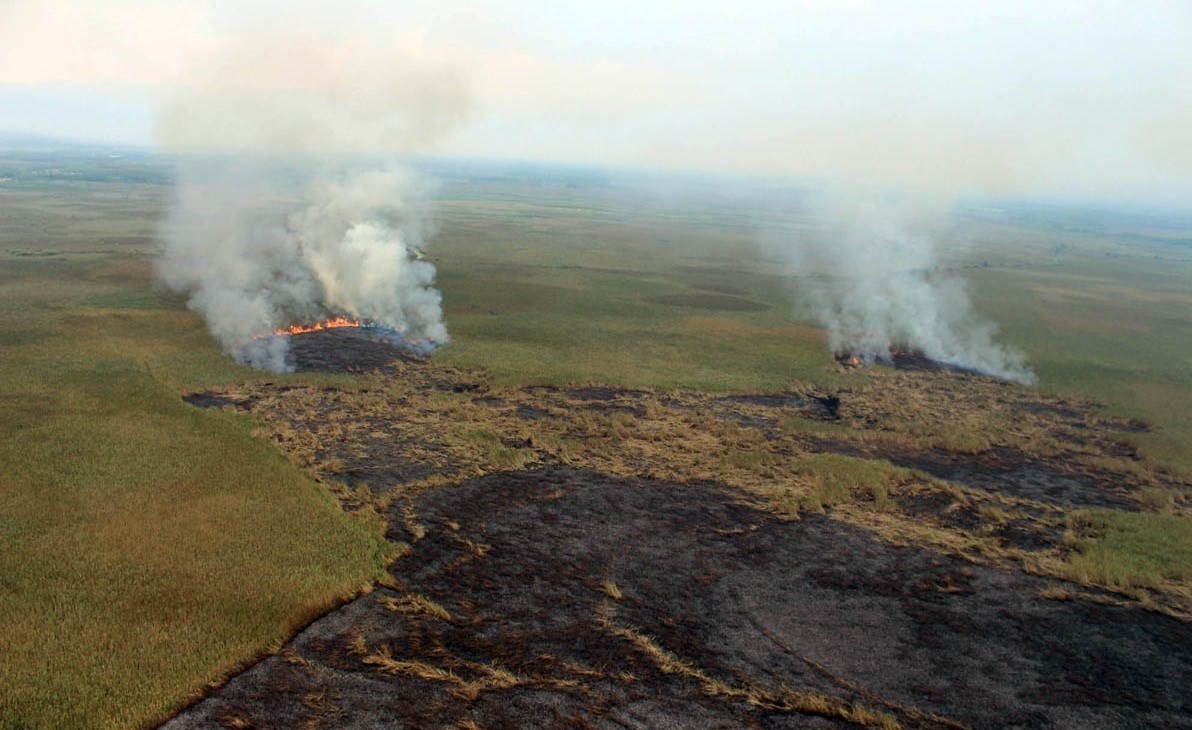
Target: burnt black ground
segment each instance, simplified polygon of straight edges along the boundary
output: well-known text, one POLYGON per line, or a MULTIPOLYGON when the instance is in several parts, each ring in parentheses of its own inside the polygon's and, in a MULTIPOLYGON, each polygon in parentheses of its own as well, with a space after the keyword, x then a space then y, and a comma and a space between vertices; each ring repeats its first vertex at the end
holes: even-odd
POLYGON ((1045 461, 1013 449, 996 447, 982 454, 953 453, 943 449, 918 449, 895 445, 857 445, 833 439, 813 439, 808 439, 808 446, 818 453, 839 453, 887 460, 896 465, 916 469, 944 480, 989 492, 1029 499, 1063 508, 1107 508, 1123 510, 1138 510, 1138 505, 1128 495, 1136 487, 1127 476, 1107 471, 1096 474, 1076 471, 1065 467, 1062 457, 1045 461))
POLYGON ((172 730, 202 727, 453 727, 469 719, 482 728, 571 727, 645 728, 832 727, 843 721, 751 706, 741 699, 711 696, 693 674, 667 673, 628 636, 646 637, 724 688, 818 692, 892 714, 905 727, 940 725, 911 707, 975 727, 1192 727, 1192 632, 1184 622, 1138 608, 1040 597, 1040 590, 1063 583, 965 563, 927 550, 887 545, 860 529, 817 514, 787 522, 741 502, 739 496, 715 484, 682 485, 613 477, 563 466, 489 475, 427 492, 414 502, 393 505, 389 538, 413 543, 413 551, 390 568, 396 587, 378 589, 315 621, 278 655, 268 657, 165 725, 172 730), (449 612, 450 619, 391 610, 384 604, 408 594, 427 596, 449 612), (391 658, 451 672, 428 680, 366 662, 384 652, 391 658), (494 666, 510 672, 517 686, 482 686, 494 666), (617 601, 603 582, 614 583, 623 596, 617 601))
POLYGON ((221 408, 227 406, 247 410, 251 404, 246 400, 241 400, 229 398, 212 392, 195 392, 182 395, 182 399, 186 402, 198 408, 221 408))
POLYGON ((982 375, 981 371, 952 363, 932 359, 920 352, 904 351, 898 351, 882 355, 863 355, 851 353, 838 353, 834 356, 837 361, 851 367, 857 367, 861 366, 851 362, 855 356, 865 363, 880 362, 900 370, 917 371, 944 371, 982 375))
POLYGON ((349 327, 337 327, 325 330, 289 335, 290 350, 287 361, 298 372, 340 372, 361 373, 376 370, 397 361, 415 359, 411 352, 365 328, 349 327))

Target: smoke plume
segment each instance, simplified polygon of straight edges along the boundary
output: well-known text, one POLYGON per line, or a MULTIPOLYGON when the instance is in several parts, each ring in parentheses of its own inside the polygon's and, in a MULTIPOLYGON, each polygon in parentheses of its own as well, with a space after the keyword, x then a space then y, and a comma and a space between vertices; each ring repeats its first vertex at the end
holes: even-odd
POLYGON ((792 279, 798 305, 826 328, 833 353, 854 355, 866 361, 889 361, 894 351, 918 351, 934 361, 1029 385, 1037 381, 1020 352, 996 343, 997 325, 974 310, 962 279, 939 268, 932 214, 881 194, 844 197, 836 196, 821 209, 826 230, 785 238, 772 244, 770 253, 792 265, 796 276, 792 279))
POLYGON ((189 294, 189 306, 201 314, 226 351, 242 363, 274 371, 287 371, 288 338, 270 335, 280 327, 345 315, 392 329, 412 347, 428 350, 448 342, 434 266, 421 258, 421 250, 433 228, 423 184, 400 161, 431 144, 466 110, 466 100, 458 80, 451 75, 394 71, 409 64, 381 55, 289 43, 231 49, 225 58, 208 59, 203 74, 163 105, 158 124, 159 141, 176 156, 177 194, 162 229, 157 275, 168 289, 189 294))

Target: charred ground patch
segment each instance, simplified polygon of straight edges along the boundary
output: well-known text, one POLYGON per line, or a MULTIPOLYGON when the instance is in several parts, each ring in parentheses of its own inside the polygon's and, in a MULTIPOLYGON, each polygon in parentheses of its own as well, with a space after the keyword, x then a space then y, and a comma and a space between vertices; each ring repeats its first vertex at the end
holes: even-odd
POLYGON ((829 453, 848 453, 868 458, 881 458, 897 465, 921 471, 943 480, 994 494, 1001 494, 1063 508, 1092 508, 1137 509, 1138 505, 1130 496, 1134 488, 1131 475, 1111 472, 1099 473, 1077 469, 1061 455, 1043 459, 1013 448, 996 447, 974 454, 956 453, 943 448, 918 448, 896 443, 855 444, 830 439, 823 441, 809 440, 809 448, 829 453))
POLYGON ((337 372, 360 373, 376 370, 396 362, 416 360, 416 356, 407 348, 402 347, 389 340, 371 333, 367 328, 341 327, 292 335, 288 335, 290 349, 287 361, 297 372, 337 372))
POLYGON ((184 401, 198 408, 216 408, 231 407, 242 410, 249 410, 251 406, 251 401, 247 399, 237 399, 229 398, 214 392, 195 392, 182 395, 184 401))
POLYGON ((915 351, 896 351, 878 355, 848 352, 838 353, 834 355, 835 360, 846 368, 854 368, 872 364, 882 364, 897 370, 912 371, 927 371, 954 372, 979 375, 980 371, 953 363, 933 359, 921 352, 915 351))
POLYGON ((1146 509, 1134 496, 1142 483, 1175 495, 1165 509, 1184 511, 1185 481, 1142 460, 1121 458, 1123 432, 1092 403, 1065 401, 964 373, 875 371, 870 384, 830 390, 794 386, 784 393, 713 394, 604 387, 496 387, 483 371, 401 361, 348 387, 253 383, 210 396, 250 409, 265 434, 332 487, 348 510, 373 514, 388 526, 387 539, 410 547, 377 590, 315 622, 281 653, 258 664, 175 720, 171 727, 285 725, 429 727, 789 727, 854 725, 920 727, 1057 727, 1177 725, 1190 706, 1189 592, 1183 579, 1162 576, 1124 583, 1070 560, 1097 539, 1098 519, 1070 521, 1072 510, 1089 506, 1146 509))
POLYGON ((279 654, 260 663, 168 724, 169 729, 210 726, 447 727, 473 722, 480 727, 806 727, 810 726, 999 727, 1175 726, 1186 719, 1192 640, 1187 623, 1139 608, 1042 597, 1061 583, 976 565, 920 548, 890 546, 866 531, 821 515, 790 522, 741 501, 740 493, 716 484, 682 484, 618 478, 566 466, 487 475, 391 505, 389 538, 412 543, 412 552, 391 567, 391 583, 313 623, 279 654))

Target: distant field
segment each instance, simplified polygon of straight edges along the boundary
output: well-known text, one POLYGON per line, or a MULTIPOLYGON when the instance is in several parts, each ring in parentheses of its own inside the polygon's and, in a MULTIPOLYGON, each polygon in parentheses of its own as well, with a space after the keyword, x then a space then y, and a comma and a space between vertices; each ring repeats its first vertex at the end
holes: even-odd
POLYGON ((1138 438, 1143 452, 1192 472, 1192 285, 1192 244, 1118 239, 1110 235, 1044 232, 1008 227, 976 229, 990 258, 999 250, 1009 266, 970 270, 973 292, 980 308, 1000 324, 1007 339, 1026 351, 1044 390, 1084 394, 1107 403, 1120 413, 1133 415, 1150 423, 1155 430, 1138 438))
MULTIPOLYGON (((725 389, 777 389, 792 378, 823 381, 838 378, 820 332, 790 306, 792 282, 758 256, 758 229, 795 231, 814 222, 773 206, 754 208, 725 195, 687 198, 642 187, 630 191, 539 188, 518 180, 483 196, 471 186, 446 186, 442 233, 431 249, 437 257, 454 344, 438 356, 447 361, 487 367, 509 382, 602 381, 616 384, 725 389)), ((1192 233, 1188 227, 1142 238, 1094 221, 1080 228, 1081 216, 1060 208, 1061 227, 1045 212, 960 217, 953 235, 940 241, 945 261, 967 279, 977 308, 1001 325, 1001 340, 1024 351, 1046 390, 1087 395, 1151 423, 1155 431, 1138 436, 1143 452, 1192 472, 1192 274, 1192 233)))
MULTIPOLYGON (((122 179, 118 162, 74 161, 81 174, 55 173, 65 162, 0 164, 0 265, 0 587, 0 727, 128 727, 150 722, 254 654, 277 644, 296 623, 376 578, 389 550, 375 524, 346 517, 328 493, 236 414, 191 409, 178 393, 261 376, 226 359, 181 299, 153 291, 150 260, 156 221, 168 192, 162 168, 137 160, 122 179)), ((444 362, 485 367, 502 383, 587 383, 715 390, 773 390, 799 380, 846 385, 866 376, 837 372, 820 331, 791 312, 788 281, 758 257, 757 225, 791 231, 808 223, 771 205, 757 209, 703 187, 697 194, 642 187, 622 189, 583 178, 561 182, 543 174, 467 180, 449 174, 441 193, 441 231, 427 252, 437 262, 454 344, 436 356, 444 362)), ((1120 231, 1059 230, 1038 218, 982 217, 962 221, 950 265, 965 267, 978 308, 1001 323, 1004 339, 1026 351, 1045 389, 1087 394, 1154 425, 1154 432, 1137 435, 1144 452, 1192 472, 1192 249, 1177 235, 1131 237, 1120 231)))

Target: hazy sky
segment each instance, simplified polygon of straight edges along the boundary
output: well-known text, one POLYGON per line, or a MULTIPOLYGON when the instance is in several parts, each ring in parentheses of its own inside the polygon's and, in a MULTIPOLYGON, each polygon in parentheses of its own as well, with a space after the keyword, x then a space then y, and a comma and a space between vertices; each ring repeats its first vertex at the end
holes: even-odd
MULTIPOLYGON (((0 0, 0 129, 135 143, 176 142, 180 116, 191 116, 208 138, 259 139, 223 119, 262 96, 298 98, 309 92, 371 110, 378 104, 426 105, 401 146, 442 154, 837 177, 974 190, 1108 197, 1192 205, 1192 1, 1111 2, 1107 0, 960 1, 832 0, 634 2, 553 0, 247 3, 216 0, 167 2, 0 0)), ((271 105, 270 114, 295 107, 271 105)))

